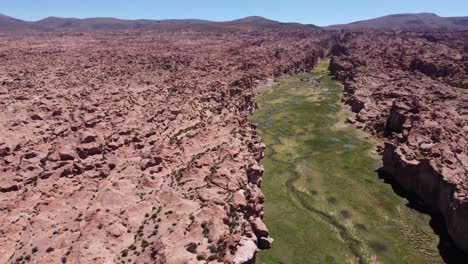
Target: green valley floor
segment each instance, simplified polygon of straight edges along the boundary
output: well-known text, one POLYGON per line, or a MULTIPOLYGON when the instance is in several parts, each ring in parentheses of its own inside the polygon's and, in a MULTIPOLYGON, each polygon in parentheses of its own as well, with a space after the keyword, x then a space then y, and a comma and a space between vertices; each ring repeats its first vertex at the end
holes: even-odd
POLYGON ((262 163, 265 168, 262 189, 266 197, 264 220, 275 240, 271 249, 259 252, 257 262, 261 264, 274 263, 340 263, 443 263, 437 248, 439 239, 430 226, 430 216, 417 212, 407 206, 408 201, 394 193, 391 186, 383 181, 376 172, 380 165, 379 159, 374 152, 375 140, 353 126, 345 124, 346 117, 351 115, 340 102, 342 86, 333 80, 328 72, 328 61, 321 61, 314 72, 280 79, 278 85, 263 90, 258 98, 260 108, 250 120, 257 124, 263 142, 268 146, 262 163))

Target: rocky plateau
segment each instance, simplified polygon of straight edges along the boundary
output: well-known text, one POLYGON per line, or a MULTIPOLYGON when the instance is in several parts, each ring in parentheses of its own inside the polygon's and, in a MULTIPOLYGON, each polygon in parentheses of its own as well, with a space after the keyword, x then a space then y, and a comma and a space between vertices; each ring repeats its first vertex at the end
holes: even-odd
POLYGON ((137 32, 2 34, 0 52, 0 213, 0 263, 254 263, 256 250, 270 246, 272 240, 266 227, 261 220, 264 198, 260 189, 263 169, 257 162, 262 158, 264 146, 246 117, 255 109, 254 87, 262 81, 288 74, 311 70, 326 48, 329 36, 320 31, 307 30, 297 31, 266 30, 261 32, 137 32))

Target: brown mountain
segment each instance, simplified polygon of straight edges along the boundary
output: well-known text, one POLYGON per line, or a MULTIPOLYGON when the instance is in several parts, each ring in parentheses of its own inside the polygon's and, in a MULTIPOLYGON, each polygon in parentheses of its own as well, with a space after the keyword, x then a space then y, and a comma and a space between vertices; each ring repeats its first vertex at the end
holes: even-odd
POLYGON ((177 29, 181 27, 184 27, 210 23, 209 21, 197 20, 143 20, 145 19, 137 20, 127 20, 111 18, 92 18, 80 19, 70 18, 48 17, 48 18, 35 22, 34 23, 38 30, 47 31, 88 31, 111 30, 126 30, 139 29, 143 30, 158 29, 177 29))
POLYGON ((421 13, 417 14, 395 14, 368 20, 354 22, 349 24, 334 25, 323 28, 330 30, 338 30, 342 29, 347 30, 365 30, 369 29, 382 30, 397 30, 420 31, 452 30, 468 30, 468 17, 441 17, 435 14, 429 13, 421 13))
POLYGON ((11 30, 17 31, 28 30, 29 26, 30 28, 30 23, 22 20, 17 19, 1 14, 0 15, 0 31, 13 31, 11 30))
POLYGON ((267 19, 262 17, 249 17, 232 21, 220 22, 206 21, 208 20, 186 19, 154 20, 148 20, 144 19, 138 20, 128 20, 112 18, 88 18, 84 19, 68 18, 50 17, 34 22, 29 22, 2 15, 0 17, 0 31, 32 31, 51 32, 58 31, 62 32, 67 31, 95 31, 118 30, 176 30, 187 29, 204 31, 217 30, 256 30, 284 28, 291 29, 321 29, 314 25, 305 25, 297 23, 284 23, 267 19))
POLYGON ((301 29, 308 28, 317 29, 321 29, 320 27, 310 24, 306 25, 298 23, 285 23, 267 19, 262 17, 256 16, 252 16, 244 18, 227 22, 219 22, 225 26, 230 26, 235 28, 256 29, 267 29, 288 28, 292 28, 301 29))
MULTIPOLYGON (((76 32, 122 30, 182 30, 186 29, 202 31, 223 30, 233 31, 242 30, 288 29, 320 29, 320 27, 313 25, 306 25, 298 23, 285 23, 255 16, 229 21, 221 22, 193 19, 147 20, 149 19, 130 20, 111 18, 91 18, 81 19, 71 18, 49 17, 38 21, 32 22, 21 20, 0 14, 0 31, 16 31, 21 32, 28 31, 51 32, 76 32)), ((379 30, 397 30, 420 31, 453 30, 468 30, 468 17, 442 17, 429 13, 421 13, 417 14, 399 14, 345 24, 328 26, 323 28, 329 30, 366 30, 370 29, 379 30)))

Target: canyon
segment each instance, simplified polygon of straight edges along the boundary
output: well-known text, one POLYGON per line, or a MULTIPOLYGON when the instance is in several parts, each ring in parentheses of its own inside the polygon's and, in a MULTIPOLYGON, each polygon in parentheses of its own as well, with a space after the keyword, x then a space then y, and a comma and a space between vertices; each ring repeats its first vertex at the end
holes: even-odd
MULTIPOLYGON (((468 253, 468 162, 468 31, 440 31, 438 27, 458 20, 455 30, 464 30, 462 19, 440 19, 425 15, 417 17, 434 26, 431 30, 394 32, 389 28, 348 28, 340 26, 323 29, 310 25, 278 22, 256 17, 226 22, 192 21, 138 21, 127 21, 102 19, 82 21, 50 18, 39 28, 27 22, 0 15, 0 213, 0 263, 255 263, 258 250, 271 248, 282 241, 276 224, 262 221, 273 189, 262 193, 264 183, 263 172, 279 164, 263 167, 260 163, 288 158, 287 149, 276 158, 270 151, 274 147, 281 149, 281 143, 259 135, 263 128, 248 120, 255 111, 263 111, 258 92, 284 77, 320 70, 321 77, 307 75, 293 83, 299 87, 331 81, 319 60, 330 58, 329 74, 343 85, 342 101, 357 115, 347 117, 348 126, 360 129, 373 136, 382 159, 380 173, 420 199, 433 213, 442 215, 446 230, 457 247, 468 253)), ((382 246, 380 242, 362 245, 365 257, 346 233, 340 233, 351 255, 361 263, 373 262, 374 257, 389 249, 402 248, 400 244, 382 246)), ((378 181, 378 175, 372 173, 376 163, 364 154, 356 167, 350 163, 344 166, 356 180, 378 181), (358 176, 360 169, 367 172, 358 176)), ((308 182, 290 183, 286 187, 306 204, 314 202, 302 194, 308 182)), ((387 185, 379 185, 386 199, 408 211, 387 185)), ((360 213, 357 209, 342 209, 340 221, 346 222, 360 213)), ((357 137, 352 141, 366 152, 373 148, 367 141, 357 137)), ((341 203, 332 195, 327 193, 326 207, 341 203)), ((309 139, 304 142, 320 149, 329 146, 309 139)), ((348 133, 338 134, 327 143, 334 144, 348 133)), ((329 95, 311 93, 309 99, 313 101, 329 95)), ((339 166, 347 163, 350 158, 337 155, 339 166)), ((340 89, 333 85, 335 101, 341 99, 340 89)), ((348 259, 339 255, 327 257, 323 261, 348 259)), ((302 125, 306 127, 320 121, 313 119, 302 125)), ((260 261, 267 259, 268 251, 260 254, 260 261)), ((311 117, 321 110, 310 107, 311 117)), ((298 225, 313 232, 314 226, 298 225)), ((367 223, 372 230, 377 223, 367 223)), ((310 163, 321 161, 316 156, 310 163)), ((320 162, 327 164, 332 158, 320 162)))
POLYGON ((258 126, 259 134, 266 146, 265 157, 261 162, 265 169, 262 187, 265 198, 264 220, 274 240, 272 248, 258 253, 257 264, 282 263, 395 263, 428 264, 445 263, 438 249, 439 238, 430 224, 430 216, 419 212, 407 204, 409 200, 398 195, 375 170, 382 166, 375 149, 375 139, 352 124, 346 124, 345 120, 354 116, 340 100, 342 93, 342 86, 330 77, 327 60, 321 60, 313 72, 279 79, 278 85, 261 92, 257 100, 260 107, 251 118, 258 126))
POLYGON ((383 139, 385 143, 380 150, 383 155, 383 172, 389 174, 406 190, 416 195, 435 212, 442 214, 447 229, 457 246, 468 252, 468 241, 466 237, 468 218, 467 180, 468 172, 468 100, 467 85, 468 75, 467 32, 421 33, 406 32, 398 34, 392 33, 347 33, 342 36, 342 43, 334 47, 330 71, 345 84, 344 100, 358 116, 349 122, 362 122, 365 130, 383 139))

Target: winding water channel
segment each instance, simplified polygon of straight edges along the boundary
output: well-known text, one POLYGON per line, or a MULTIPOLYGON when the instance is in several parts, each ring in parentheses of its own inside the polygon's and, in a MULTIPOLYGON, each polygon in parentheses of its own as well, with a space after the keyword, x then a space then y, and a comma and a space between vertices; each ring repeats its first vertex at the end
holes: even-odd
POLYGON ((429 224, 430 217, 414 210, 407 206, 408 201, 394 193, 391 186, 378 177, 376 170, 380 165, 378 157, 372 153, 375 144, 368 136, 353 126, 344 124, 345 118, 350 115, 340 102, 342 87, 332 80, 327 70, 328 62, 323 60, 313 73, 281 79, 278 85, 263 91, 258 99, 260 108, 250 120, 258 124, 258 129, 263 141, 267 145, 266 156, 262 162, 265 168, 262 189, 266 197, 264 220, 275 240, 271 249, 259 252, 257 263, 338 263, 444 263, 437 248, 439 239, 429 224))

